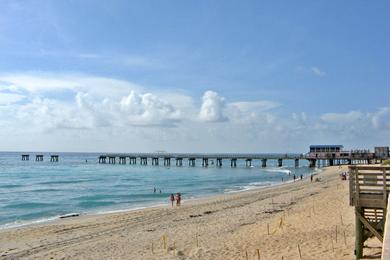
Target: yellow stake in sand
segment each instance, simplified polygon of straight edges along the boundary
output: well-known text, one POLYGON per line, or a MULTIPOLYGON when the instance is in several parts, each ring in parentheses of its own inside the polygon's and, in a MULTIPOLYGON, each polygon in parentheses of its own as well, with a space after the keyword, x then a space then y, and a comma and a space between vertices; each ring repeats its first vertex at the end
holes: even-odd
POLYGON ((256 249, 256 254, 258 258, 258 260, 260 260, 260 250, 258 249, 256 249))
POLYGON ((164 234, 161 239, 163 243, 163 248, 166 249, 167 249, 167 242, 168 236, 165 234, 164 234))

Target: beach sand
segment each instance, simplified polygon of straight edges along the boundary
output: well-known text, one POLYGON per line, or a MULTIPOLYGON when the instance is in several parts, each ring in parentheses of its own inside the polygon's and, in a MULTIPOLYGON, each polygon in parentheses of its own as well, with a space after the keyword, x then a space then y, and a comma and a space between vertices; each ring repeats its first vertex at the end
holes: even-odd
MULTIPOLYGON (((354 259, 354 208, 349 205, 348 181, 342 181, 338 174, 347 168, 329 167, 314 177, 322 181, 310 183, 310 178, 288 184, 238 193, 220 195, 210 198, 186 202, 179 208, 171 208, 167 197, 167 206, 113 214, 84 216, 60 220, 48 223, 0 231, 0 258, 59 259, 257 259, 354 259), (164 237, 167 244, 164 249, 164 237)), ((364 249, 364 253, 371 259, 380 259, 380 243, 374 238, 366 243, 370 246, 364 249)))

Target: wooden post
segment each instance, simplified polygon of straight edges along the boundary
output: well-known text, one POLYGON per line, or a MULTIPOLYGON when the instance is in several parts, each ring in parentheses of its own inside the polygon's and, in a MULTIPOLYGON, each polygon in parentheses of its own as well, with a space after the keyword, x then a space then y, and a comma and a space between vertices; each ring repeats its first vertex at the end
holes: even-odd
POLYGON ((269 223, 267 223, 267 234, 270 235, 269 228, 269 223))
POLYGON ((260 250, 258 249, 256 249, 256 253, 258 258, 258 260, 260 260, 260 250))
POLYGON ((301 252, 299 244, 298 245, 299 259, 301 260, 302 258, 301 252))
POLYGON ((361 208, 360 207, 356 207, 355 210, 355 235, 356 239, 355 244, 355 256, 357 260, 358 260, 362 257, 363 253, 363 242, 364 244, 363 237, 363 225, 360 220, 359 218, 359 214, 361 210, 361 208))

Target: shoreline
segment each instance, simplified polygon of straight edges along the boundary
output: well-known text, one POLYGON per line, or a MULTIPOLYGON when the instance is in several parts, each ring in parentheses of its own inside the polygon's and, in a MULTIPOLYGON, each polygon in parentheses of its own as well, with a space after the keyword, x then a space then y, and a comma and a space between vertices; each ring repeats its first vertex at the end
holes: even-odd
MULTIPOLYGON (((51 223, 64 220, 62 217, 70 214, 75 214, 79 215, 70 218, 80 218, 90 216, 94 216, 116 214, 131 212, 139 210, 143 210, 151 208, 160 208, 168 206, 168 200, 167 203, 152 204, 143 206, 139 205, 135 205, 134 207, 119 209, 109 209, 101 211, 77 212, 71 212, 61 215, 46 217, 37 219, 29 220, 16 224, 13 222, 7 223, 0 225, 0 232, 4 230, 9 230, 21 228, 25 228, 31 226, 44 225, 47 223, 51 223)), ((281 186, 289 184, 294 183, 294 179, 282 182, 276 182, 272 184, 263 186, 252 186, 252 188, 237 190, 230 191, 221 193, 209 194, 195 198, 184 199, 184 204, 191 203, 191 202, 206 199, 206 200, 215 198, 214 197, 232 194, 237 194, 269 188, 281 186)), ((312 174, 315 176, 322 172, 324 168, 315 168, 312 174)), ((282 168, 271 168, 269 171, 281 172, 276 169, 284 170, 282 168)), ((306 175, 302 180, 306 180, 311 175, 306 175)), ((249 183, 243 187, 250 186, 251 183, 249 183)), ((296 182, 301 181, 298 177, 296 182)), ((291 172, 290 170, 287 171, 291 172)))
POLYGON ((340 180, 339 173, 347 168, 329 167, 316 175, 321 181, 311 183, 309 178, 292 183, 229 194, 223 194, 186 203, 179 208, 167 206, 126 212, 84 216, 31 226, 0 231, 0 258, 53 259, 74 258, 85 259, 89 258, 108 259, 128 258, 137 259, 245 259, 245 252, 249 252, 251 260, 257 248, 261 251, 262 259, 297 259, 297 244, 300 244, 302 259, 327 259, 337 257, 337 259, 352 259, 354 238, 353 223, 353 208, 348 205, 348 182, 340 180), (161 245, 163 236, 167 239, 166 249, 161 245), (339 229, 337 238, 333 236, 336 225, 339 229))

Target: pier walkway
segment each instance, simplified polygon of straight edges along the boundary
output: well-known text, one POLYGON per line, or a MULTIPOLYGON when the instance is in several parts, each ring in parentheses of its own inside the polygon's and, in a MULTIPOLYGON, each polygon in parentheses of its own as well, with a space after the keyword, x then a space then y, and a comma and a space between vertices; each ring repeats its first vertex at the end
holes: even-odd
POLYGON ((195 166, 197 160, 201 160, 204 168, 215 162, 216 166, 221 167, 224 160, 229 162, 231 167, 237 167, 237 160, 244 160, 246 166, 252 166, 252 162, 255 160, 260 160, 262 167, 267 167, 267 160, 276 160, 279 167, 283 166, 283 160, 294 160, 296 168, 299 166, 299 160, 306 159, 305 154, 294 154, 290 153, 278 154, 255 154, 233 153, 125 153, 123 154, 103 154, 99 156, 99 163, 106 164, 104 163, 115 164, 117 157, 119 164, 126 164, 128 160, 129 164, 137 164, 137 160, 142 165, 147 165, 149 161, 153 165, 159 165, 161 159, 163 162, 164 166, 170 166, 172 161, 175 161, 176 166, 183 166, 183 160, 188 160, 188 166, 195 166))

